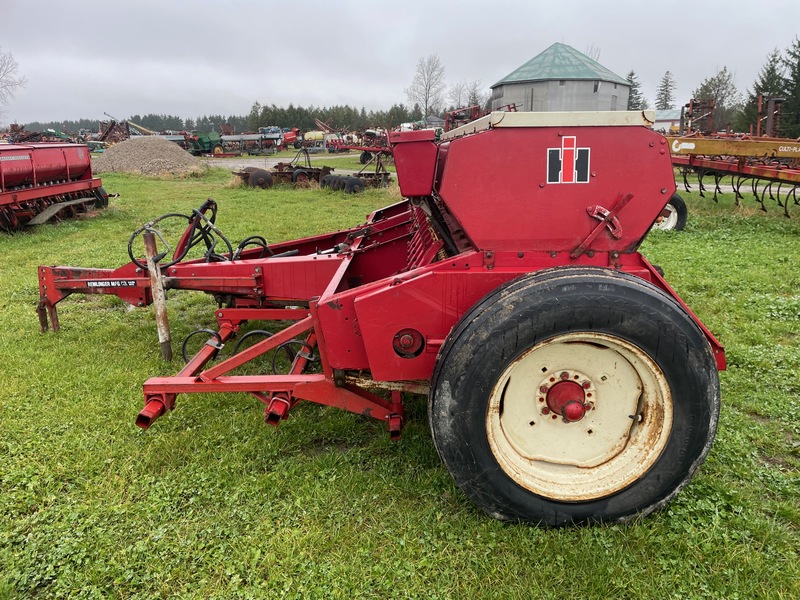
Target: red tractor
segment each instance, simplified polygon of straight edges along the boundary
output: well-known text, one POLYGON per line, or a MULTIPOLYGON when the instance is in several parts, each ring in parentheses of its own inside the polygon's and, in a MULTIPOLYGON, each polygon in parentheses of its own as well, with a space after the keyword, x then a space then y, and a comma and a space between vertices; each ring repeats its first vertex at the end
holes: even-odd
POLYGON ((217 328, 198 332, 205 343, 176 376, 151 378, 144 385, 144 407, 135 422, 144 428, 175 407, 178 395, 209 392, 246 392, 264 402, 267 422, 277 426, 302 399, 385 420, 392 437, 400 436, 403 424, 403 392, 428 394, 432 438, 443 461, 462 491, 493 518, 557 525, 580 522, 625 521, 661 508, 687 484, 710 450, 721 403, 717 370, 725 367, 724 349, 637 249, 675 190, 667 140, 647 127, 642 113, 498 113, 448 132, 438 142, 430 129, 390 134, 403 201, 376 211, 354 228, 270 245, 256 235, 237 246, 220 241, 212 203, 195 212, 176 250, 150 270, 140 257, 117 269, 40 268, 39 316, 44 330, 49 318, 56 327, 56 303, 73 292, 113 294, 136 306, 148 305, 166 289, 197 289, 215 297, 217 328), (232 371, 271 353, 288 354, 287 367, 246 376, 232 371), (262 338, 216 361, 246 322, 259 322, 262 338), (193 242, 209 248, 205 258, 183 260, 193 242), (276 331, 267 324, 291 322, 276 331))

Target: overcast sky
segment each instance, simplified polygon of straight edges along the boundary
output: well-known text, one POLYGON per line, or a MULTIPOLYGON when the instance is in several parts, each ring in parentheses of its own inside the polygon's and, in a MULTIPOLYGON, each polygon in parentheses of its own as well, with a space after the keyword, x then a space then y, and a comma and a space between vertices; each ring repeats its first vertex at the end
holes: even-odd
POLYGON ((599 50, 599 62, 623 78, 634 69, 652 106, 659 81, 668 69, 675 78, 677 105, 684 104, 701 82, 724 66, 734 73, 737 86, 743 92, 753 84, 771 49, 786 50, 800 32, 800 0, 706 0, 701 3, 635 0, 487 1, 273 0, 0 0, 0 49, 13 55, 27 84, 5 108, 0 124, 104 118, 104 111, 119 118, 152 113, 194 117, 214 114, 245 115, 256 101, 262 104, 317 106, 343 104, 381 111, 407 100, 404 91, 411 83, 418 58, 436 53, 445 67, 448 82, 481 80, 485 89, 557 41, 582 51, 599 50))

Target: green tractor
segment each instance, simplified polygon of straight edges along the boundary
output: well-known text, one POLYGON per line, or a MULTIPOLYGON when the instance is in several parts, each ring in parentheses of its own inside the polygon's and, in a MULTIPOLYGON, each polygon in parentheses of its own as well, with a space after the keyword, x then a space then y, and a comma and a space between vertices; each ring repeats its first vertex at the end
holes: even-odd
POLYGON ((188 144, 187 149, 193 155, 198 156, 204 154, 223 154, 223 149, 222 140, 220 134, 213 132, 189 135, 186 139, 188 144))

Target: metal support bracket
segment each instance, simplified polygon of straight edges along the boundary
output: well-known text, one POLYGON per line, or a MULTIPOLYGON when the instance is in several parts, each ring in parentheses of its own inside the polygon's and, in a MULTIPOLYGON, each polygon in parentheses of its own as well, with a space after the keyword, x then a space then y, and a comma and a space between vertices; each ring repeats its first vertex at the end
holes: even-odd
POLYGON ((624 195, 620 193, 616 202, 611 209, 607 209, 599 205, 588 206, 586 210, 588 215, 600 221, 580 245, 575 248, 570 255, 573 260, 583 254, 604 228, 608 228, 610 233, 615 239, 619 239, 622 235, 622 228, 617 217, 618 214, 634 196, 630 193, 624 195))
POLYGON ((610 211, 599 205, 587 207, 587 213, 592 217, 604 223, 609 230, 611 236, 617 239, 621 239, 623 232, 622 227, 617 217, 611 215, 610 211))

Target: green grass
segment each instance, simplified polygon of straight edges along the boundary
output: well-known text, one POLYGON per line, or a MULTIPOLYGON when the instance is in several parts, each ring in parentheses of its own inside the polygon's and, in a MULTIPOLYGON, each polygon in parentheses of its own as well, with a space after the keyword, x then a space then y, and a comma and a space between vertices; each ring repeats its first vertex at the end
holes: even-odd
MULTIPOLYGON (((333 159, 327 156, 312 157, 312 166, 321 166, 325 165, 333 167, 336 171, 345 170, 359 171, 366 166, 360 163, 359 153, 343 154, 332 155, 333 159)), ((384 160, 383 164, 387 171, 395 173, 396 169, 394 163, 390 160, 384 160)), ((375 171, 375 162, 365 169, 367 173, 375 171)))
MULTIPOLYGON (((379 422, 311 404, 300 404, 278 430, 264 425, 261 403, 245 395, 179 397, 177 409, 145 432, 132 425, 142 401, 141 383, 151 376, 173 374, 179 367, 161 361, 151 309, 131 310, 114 298, 89 296, 66 299, 60 306, 61 332, 40 334, 34 310, 38 295, 36 268, 40 263, 111 268, 127 262, 127 236, 148 219, 166 212, 187 212, 210 196, 220 204, 217 226, 234 241, 256 233, 275 241, 356 225, 371 210, 398 200, 396 189, 345 195, 327 190, 247 189, 233 184, 230 173, 219 168, 200 178, 164 180, 118 175, 103 176, 105 188, 122 195, 94 218, 41 227, 0 239, 0 340, 3 389, 0 400, 0 598, 237 598, 794 598, 800 596, 800 424, 800 343, 800 219, 785 220, 777 206, 762 214, 749 203, 736 209, 729 195, 718 204, 684 193, 691 214, 685 231, 652 233, 641 248, 728 349, 729 370, 721 374, 723 405, 717 441, 699 475, 666 509, 633 524, 551 530, 498 523, 478 511, 454 486, 430 441, 424 398, 409 398, 403 439, 394 445, 379 422)), ((197 328, 213 326, 213 303, 202 294, 176 293, 168 300, 174 340, 197 328)))

